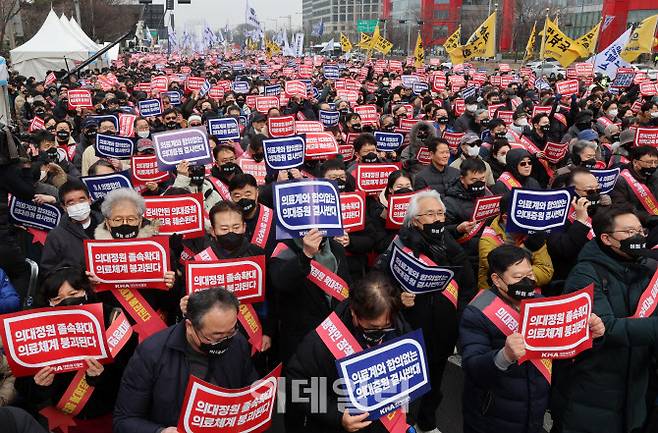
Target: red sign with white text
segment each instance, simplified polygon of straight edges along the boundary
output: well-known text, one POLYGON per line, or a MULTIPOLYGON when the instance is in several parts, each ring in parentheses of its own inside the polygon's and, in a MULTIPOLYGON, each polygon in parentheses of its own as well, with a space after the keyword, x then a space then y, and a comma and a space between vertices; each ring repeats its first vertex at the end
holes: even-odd
POLYGON ((485 220, 491 217, 498 215, 500 211, 500 201, 502 196, 498 195, 499 196, 491 196, 478 198, 475 205, 471 221, 480 221, 485 220))
POLYGON ((577 94, 579 89, 578 80, 574 79, 564 80, 556 82, 556 92, 564 96, 568 95, 577 94))
POLYGON ((297 80, 290 80, 285 83, 285 93, 290 97, 297 96, 302 98, 306 98, 307 94, 307 89, 306 85, 303 81, 297 80))
POLYGON ((277 96, 257 96, 255 100, 255 107, 257 111, 261 113, 266 114, 270 108, 279 108, 279 100, 277 96))
POLYGON ((190 376, 177 428, 180 433, 214 433, 220 431, 224 433, 258 433, 264 431, 270 427, 276 399, 278 380, 281 370, 280 364, 270 374, 248 387, 240 389, 228 389, 217 387, 194 376, 190 376))
POLYGON ((396 229, 401 227, 407 212, 411 198, 416 194, 412 191, 411 193, 397 194, 393 194, 389 196, 388 209, 386 224, 386 229, 396 229))
POLYGON ((634 146, 649 146, 658 147, 658 128, 649 128, 637 127, 635 133, 634 146))
POLYGON ((327 159, 332 158, 338 154, 338 146, 334 135, 330 132, 326 132, 312 132, 306 133, 305 159, 327 159))
POLYGON ((562 359, 573 358, 581 352, 592 347, 592 338, 589 328, 589 318, 592 311, 593 295, 593 283, 583 289, 566 295, 560 296, 525 300, 521 302, 519 331, 524 338, 526 349, 526 355, 518 361, 521 363, 529 359, 562 359))
POLYGON ((54 367, 56 374, 86 368, 85 358, 91 357, 103 363, 110 361, 111 355, 105 339, 105 332, 102 303, 78 306, 34 309, 0 316, 2 327, 2 340, 9 365, 15 377, 33 375, 42 368, 48 366, 54 367))
POLYGON ((401 167, 399 163, 359 163, 356 168, 354 175, 356 180, 357 188, 369 194, 377 194, 385 189, 387 185, 389 175, 393 172, 400 169, 401 167))
POLYGON ((353 146, 353 145, 348 144, 338 145, 338 151, 341 156, 342 156, 344 162, 348 162, 353 160, 354 158, 355 150, 353 146))
POLYGON ((202 87, 205 82, 205 78, 199 77, 188 77, 185 83, 186 89, 190 91, 199 91, 202 87))
POLYGON ((73 89, 68 91, 68 108, 72 110, 79 108, 93 108, 92 96, 90 91, 86 89, 73 89))
POLYGON ((360 116, 362 125, 376 125, 379 120, 379 116, 377 111, 377 107, 374 105, 360 105, 353 108, 354 112, 360 116))
POLYGON ((556 164, 566 155, 568 143, 563 143, 547 142, 544 152, 545 158, 551 163, 556 164))
POLYGON ((324 132, 324 127, 322 123, 318 121, 296 121, 296 134, 301 134, 317 132, 324 132))
POLYGON ((159 234, 163 235, 182 234, 186 238, 198 237, 204 235, 203 202, 203 197, 201 193, 194 194, 144 197, 146 206, 145 217, 151 220, 158 220, 162 223, 159 228, 159 234))
POLYGON ((277 138, 290 136, 295 134, 295 120, 294 116, 290 115, 288 116, 272 117, 268 118, 268 131, 269 135, 273 138, 277 138))
POLYGON ((353 192, 348 192, 340 193, 340 201, 343 227, 345 231, 349 233, 363 230, 365 226, 365 216, 366 212, 365 199, 365 193, 362 191, 357 191, 353 192))
POLYGON ((223 287, 234 293, 240 301, 249 303, 264 301, 265 292, 265 256, 255 256, 232 259, 196 262, 192 261, 186 262, 186 291, 188 295, 198 291, 216 287, 223 287))
POLYGON ((239 158, 237 162, 244 174, 250 174, 255 177, 258 185, 264 185, 267 172, 267 167, 265 161, 257 162, 253 159, 249 158, 239 158))
POLYGON ((337 99, 346 100, 349 104, 353 104, 357 102, 359 94, 357 90, 350 90, 344 89, 342 90, 336 90, 337 98, 337 99))
POLYGON ((164 280, 164 275, 169 269, 169 253, 168 238, 163 236, 125 240, 84 240, 86 269, 93 273, 101 282, 94 285, 96 291, 131 288, 136 289, 167 289, 164 280))
POLYGON ((448 143, 449 147, 453 152, 457 150, 459 148, 461 140, 465 133, 454 132, 450 132, 446 131, 445 133, 444 131, 442 138, 446 140, 448 143))
POLYGON ((154 155, 150 155, 146 156, 133 156, 131 160, 131 168, 132 182, 134 185, 143 184, 150 182, 158 182, 165 179, 169 176, 169 173, 160 171, 158 167, 157 157, 154 155))

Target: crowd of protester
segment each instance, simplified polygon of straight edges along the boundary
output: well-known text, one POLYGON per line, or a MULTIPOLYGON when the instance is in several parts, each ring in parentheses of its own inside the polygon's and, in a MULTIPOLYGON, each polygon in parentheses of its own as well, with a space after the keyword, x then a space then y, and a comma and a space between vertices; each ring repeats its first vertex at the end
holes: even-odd
MULTIPOLYGON (((656 271, 658 236, 658 149, 635 142, 635 128, 658 128, 658 96, 642 95, 638 83, 614 89, 597 76, 580 78, 576 95, 556 94, 556 79, 545 77, 539 90, 532 72, 488 72, 467 96, 461 86, 433 87, 432 76, 441 66, 376 68, 373 60, 344 62, 339 78, 359 81, 357 102, 339 99, 335 81, 324 77, 321 62, 312 67, 309 97, 294 96, 263 114, 247 103, 249 95, 263 94, 265 87, 298 78, 299 59, 267 58, 264 53, 243 55, 237 59, 170 58, 147 54, 126 56, 113 67, 69 75, 60 70, 53 81, 11 73, 8 86, 14 125, 3 133, 0 160, 0 313, 102 302, 108 325, 122 305, 107 292, 95 293, 98 278, 85 267, 84 240, 149 238, 158 234, 160 221, 146 219, 144 197, 202 193, 207 217, 204 237, 191 239, 170 235, 171 269, 163 278, 168 290, 139 290, 168 327, 139 344, 136 334, 111 365, 87 360, 86 379, 96 389, 68 432, 174 433, 190 373, 225 389, 246 387, 282 361, 286 380, 338 379, 333 357, 314 330, 333 311, 366 349, 416 329, 423 330, 432 390, 410 406, 406 422, 420 432, 438 432, 437 410, 443 398, 441 386, 449 356, 459 354, 464 375, 463 432, 543 432, 545 413, 550 411, 553 432, 638 433, 656 431, 658 317, 632 318, 640 297, 656 271), (383 192, 367 196, 365 229, 326 239, 316 228, 301 238, 277 241, 273 223, 260 246, 253 241, 265 208, 274 208, 272 184, 316 177, 334 181, 342 193, 356 190, 355 169, 359 163, 401 163, 401 169, 391 173, 383 192), (152 134, 208 124, 209 119, 231 117, 241 120, 241 140, 221 141, 209 135, 214 163, 202 171, 184 160, 163 180, 132 189, 118 188, 95 202, 80 178, 123 172, 131 162, 96 155, 96 134, 117 135, 121 132, 109 116, 137 114, 131 129, 136 155, 153 155, 152 134), (568 293, 594 283, 594 307, 589 322, 595 346, 574 359, 554 362, 551 383, 530 363, 516 363, 525 353, 523 337, 516 332, 506 336, 482 314, 483 303, 499 300, 517 311, 522 299, 568 293), (264 335, 253 356, 247 334, 238 321, 239 301, 222 287, 187 296, 181 254, 195 255, 210 247, 218 259, 265 255, 267 272, 265 301, 254 305, 264 335), (298 120, 318 120, 319 110, 339 111, 339 125, 327 128, 341 145, 353 145, 353 159, 339 155, 323 161, 307 160, 302 167, 271 173, 262 181, 242 168, 244 158, 264 165, 263 140, 268 139, 268 119, 291 114, 298 120), (562 229, 525 235, 506 231, 511 189, 570 189, 572 197, 570 216, 562 229), (416 295, 404 291, 390 274, 388 259, 394 244, 454 269, 459 289, 456 304, 439 292, 416 295), (40 244, 31 231, 9 220, 8 195, 61 208, 65 216, 40 244), (349 298, 341 302, 327 295, 309 276, 313 259, 349 285, 349 298), (224 80, 249 82, 248 94, 227 91, 218 99, 187 87, 185 75, 205 78, 211 87, 224 80), (386 218, 390 195, 415 191, 401 229, 387 228, 386 218), (477 198, 502 194, 500 214, 481 224, 471 220, 477 198), (397 152, 378 152, 374 131, 403 132, 405 145, 397 152), (605 195, 591 169, 621 167, 622 173, 611 193, 605 195), (179 92, 180 104, 142 87, 156 76, 169 77, 168 92, 179 92), (93 108, 69 108, 67 91, 81 88, 92 89, 93 108), (162 115, 140 118, 137 102, 154 97, 162 99, 162 115), (379 121, 367 124, 352 108, 366 103, 377 106, 379 121), (567 150, 559 162, 550 162, 544 153, 547 143, 566 143, 567 150), (417 75, 430 86, 416 93, 400 80, 402 75, 417 75), (31 276, 25 257, 39 264, 36 290, 30 293, 31 276), (498 118, 498 111, 512 111, 511 119, 498 118), (410 129, 401 127, 406 119, 418 120, 410 129), (457 143, 445 137, 461 132, 457 143)), ((2 426, 35 423, 26 411, 42 425, 14 431, 47 431, 40 409, 58 402, 74 375, 45 367, 32 377, 13 378, 4 358, 0 359, 0 398, 2 426)), ((366 415, 339 408, 337 391, 330 386, 319 391, 328 404, 318 414, 310 400, 296 401, 287 387, 285 426, 287 432, 387 431, 381 422, 364 420, 366 415)), ((443 69, 445 76, 463 75, 467 87, 474 82, 475 68, 443 69)))

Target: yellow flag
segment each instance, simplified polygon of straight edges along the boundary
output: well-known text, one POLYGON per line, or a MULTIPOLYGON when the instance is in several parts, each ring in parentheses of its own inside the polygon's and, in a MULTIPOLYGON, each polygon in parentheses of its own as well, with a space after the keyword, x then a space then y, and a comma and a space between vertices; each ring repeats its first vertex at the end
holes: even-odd
POLYGON ((446 40, 443 45, 444 49, 448 53, 453 64, 460 64, 464 62, 461 43, 461 24, 446 40))
POLYGON ((471 59, 475 57, 495 57, 496 29, 496 12, 494 11, 475 31, 468 40, 466 44, 462 48, 463 55, 464 59, 471 59))
POLYGON ((370 48, 375 50, 384 54, 388 54, 394 45, 389 41, 383 38, 380 34, 379 30, 379 26, 377 25, 374 30, 372 36, 370 48))
POLYGON ((343 52, 347 53, 351 51, 352 49, 352 44, 348 37, 346 36, 341 32, 340 37, 340 41, 341 47, 343 52))
POLYGON ((580 57, 586 57, 592 54, 594 54, 600 30, 601 24, 600 20, 595 26, 576 40, 575 39, 573 48, 577 51, 580 57))
POLYGON ((643 53, 651 53, 656 26, 658 22, 658 13, 645 19, 636 27, 621 54, 621 58, 628 62, 632 62, 643 53))
POLYGON ((372 43, 372 39, 369 34, 368 36, 366 33, 360 33, 360 40, 357 44, 358 47, 364 49, 370 49, 371 41, 372 43))
POLYGON ((526 47, 525 51, 524 60, 526 61, 533 57, 536 43, 536 21, 535 21, 532 28, 526 47))
POLYGON ((541 33, 542 37, 542 58, 547 57, 551 57, 558 61, 565 68, 575 61, 580 55, 574 48, 575 41, 570 38, 560 30, 558 26, 548 17, 546 19, 544 31, 541 33))
POLYGON ((421 36, 419 31, 416 44, 414 51, 414 67, 419 68, 423 66, 425 61, 425 57, 424 48, 421 36))

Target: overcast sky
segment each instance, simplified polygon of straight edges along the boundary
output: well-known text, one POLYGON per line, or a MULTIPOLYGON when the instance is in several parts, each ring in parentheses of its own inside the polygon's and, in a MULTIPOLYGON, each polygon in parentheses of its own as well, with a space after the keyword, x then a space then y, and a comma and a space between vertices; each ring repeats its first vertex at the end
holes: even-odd
MULTIPOLYGON (((206 20, 213 29, 223 29, 227 22, 232 27, 245 22, 246 0, 192 0, 190 5, 175 5, 175 23, 177 30, 189 26, 191 30, 196 26, 202 26, 206 20)), ((278 27, 288 26, 288 20, 287 15, 291 15, 293 28, 301 28, 301 22, 302 0, 249 0, 250 6, 254 8, 265 30, 274 29, 278 23, 278 27)), ((154 0, 155 4, 164 4, 164 0, 154 0)))

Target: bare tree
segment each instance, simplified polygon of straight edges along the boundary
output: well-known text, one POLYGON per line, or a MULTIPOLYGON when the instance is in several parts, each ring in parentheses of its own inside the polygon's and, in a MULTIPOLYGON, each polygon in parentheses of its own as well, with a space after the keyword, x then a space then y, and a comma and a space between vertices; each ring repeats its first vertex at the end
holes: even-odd
POLYGON ((10 21, 15 17, 16 17, 21 10, 23 4, 18 0, 0 0, 0 20, 1 25, 0 34, 0 41, 4 43, 7 27, 10 21))

